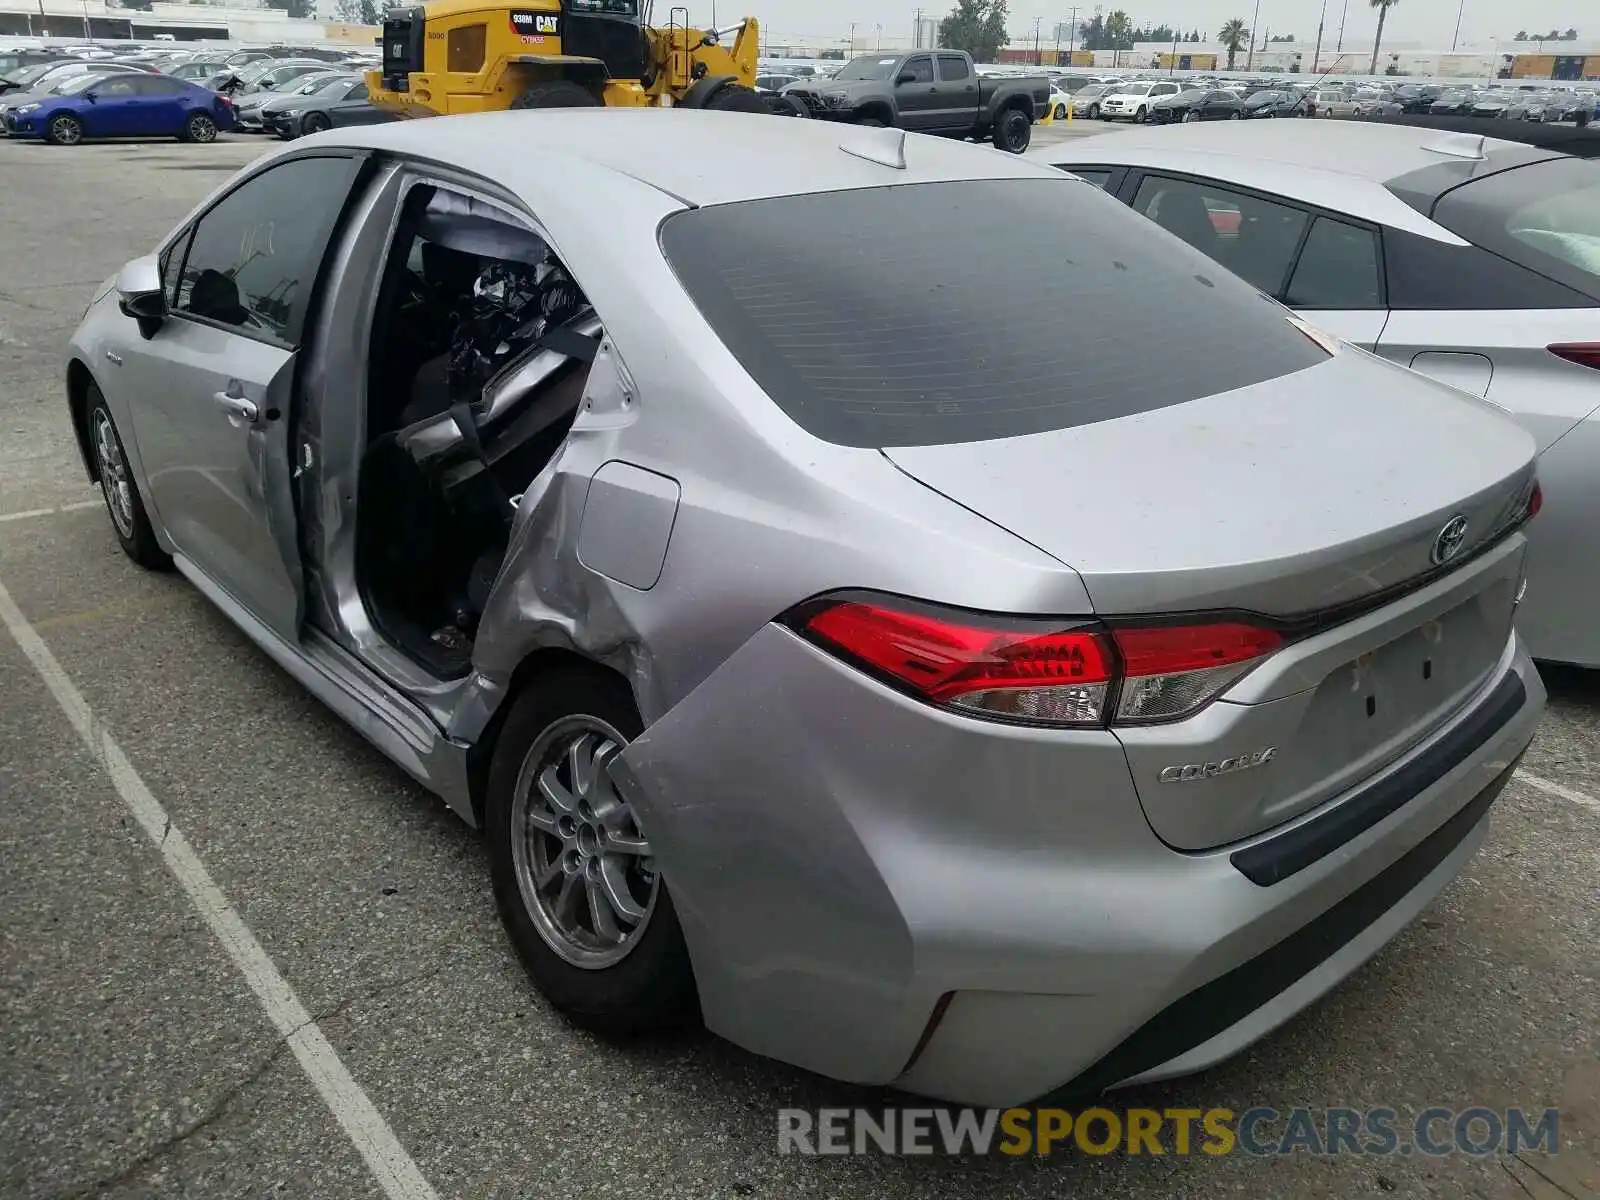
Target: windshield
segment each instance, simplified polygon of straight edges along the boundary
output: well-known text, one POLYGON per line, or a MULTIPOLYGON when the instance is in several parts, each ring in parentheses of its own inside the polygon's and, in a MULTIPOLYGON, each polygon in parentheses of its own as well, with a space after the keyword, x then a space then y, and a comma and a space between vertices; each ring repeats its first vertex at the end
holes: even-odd
POLYGON ((1285 93, 1273 91, 1255 93, 1246 100, 1246 104, 1259 105, 1278 102, 1287 99, 1285 93))
POLYGON ((1253 287, 1091 186, 1065 176, 1059 179, 981 180, 863 188, 707 206, 670 215, 660 229, 661 249, 700 313, 770 399, 803 429, 834 444, 872 448, 991 440, 1111 420, 1274 379, 1325 361, 1323 352, 1253 287), (1113 339, 1064 317, 1075 301, 1088 305, 1113 339), (1021 322, 1000 295, 1028 297, 1035 317, 1021 322), (1223 344, 1249 349, 1219 355, 1223 344))
POLYGON ((899 59, 894 57, 862 57, 851 60, 843 66, 834 78, 838 80, 877 80, 888 79, 899 59))
POLYGON ((1092 84, 1079 89, 1074 95, 1075 100, 1085 100, 1100 97, 1106 93, 1108 86, 1103 84, 1092 84))
POLYGON ((17 69, 3 77, 9 82, 22 87, 26 87, 36 81, 59 64, 55 63, 48 63, 17 69))
POLYGON ((1126 85, 1119 89, 1121 94, 1132 95, 1148 95, 1154 85, 1150 83, 1135 83, 1126 85))
POLYGON ((348 89, 352 85, 357 82, 357 78, 352 76, 341 76, 331 79, 322 79, 315 83, 300 89, 302 94, 333 95, 348 89))

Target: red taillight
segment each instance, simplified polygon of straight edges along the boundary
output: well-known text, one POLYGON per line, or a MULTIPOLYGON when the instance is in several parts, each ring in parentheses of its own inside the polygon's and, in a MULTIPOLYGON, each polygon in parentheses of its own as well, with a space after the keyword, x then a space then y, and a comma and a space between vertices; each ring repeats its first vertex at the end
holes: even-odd
POLYGON ((1538 515, 1542 508, 1542 485, 1535 483, 1529 497, 1526 512, 1528 518, 1530 519, 1538 515))
POLYGON ((1562 343, 1547 346, 1547 350, 1558 357, 1577 365, 1600 370, 1600 343, 1562 343))
POLYGON ((1235 622, 1107 628, 1087 622, 1058 625, 1022 618, 988 618, 942 612, 920 604, 875 597, 827 600, 805 606, 790 622, 814 641, 933 702, 978 715, 1049 725, 1093 726, 1175 720, 1198 710, 1283 642, 1275 631, 1235 622), (1115 696, 1115 714, 1107 707, 1115 696))

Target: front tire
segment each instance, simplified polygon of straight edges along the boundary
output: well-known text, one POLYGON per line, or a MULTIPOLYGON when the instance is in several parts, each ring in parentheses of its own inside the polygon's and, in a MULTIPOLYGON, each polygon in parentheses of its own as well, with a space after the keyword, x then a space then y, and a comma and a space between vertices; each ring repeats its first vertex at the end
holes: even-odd
POLYGON ((196 112, 189 115, 180 134, 180 141, 195 143, 210 143, 216 140, 218 129, 215 121, 208 113, 196 112))
POLYGON ((324 131, 331 128, 331 123, 326 114, 314 111, 306 113, 300 123, 300 135, 307 136, 324 131))
POLYGON ((1146 107, 1141 106, 1135 111, 1134 120, 1135 123, 1145 123, 1148 118, 1148 113, 1146 107))
POLYGON ((1053 120, 1065 120, 1067 117, 1067 106, 1064 104, 1058 104, 1055 109, 1053 116, 1053 120))
POLYGON ((992 142, 996 148, 1006 152, 1019 155, 1026 151, 1031 141, 1031 132, 1032 122, 1029 116, 1019 109, 1011 108, 1002 113, 996 123, 992 133, 992 142))
POLYGON ((172 567, 171 558, 159 547, 107 402, 98 387, 91 383, 86 394, 86 415, 90 441, 102 494, 113 530, 124 552, 137 564, 147 569, 162 570, 172 567))
POLYGON ((705 107, 710 111, 733 112, 762 115, 772 115, 773 110, 762 96, 752 89, 736 83, 729 83, 718 90, 705 107))
POLYGON ((518 956, 541 993, 574 1024, 609 1037, 644 1034, 687 1024, 699 1018, 698 1000, 691 964, 669 891, 632 810, 611 783, 609 763, 643 727, 625 682, 599 669, 567 668, 538 679, 514 701, 495 746, 489 777, 484 821, 493 887, 501 918, 518 956))
POLYGON ((62 113, 52 117, 46 125, 45 140, 53 145, 64 146, 77 145, 83 140, 84 130, 82 122, 72 114, 62 113))
POLYGON ((511 102, 510 109, 531 109, 602 106, 602 101, 590 90, 570 80, 554 80, 532 85, 511 102))

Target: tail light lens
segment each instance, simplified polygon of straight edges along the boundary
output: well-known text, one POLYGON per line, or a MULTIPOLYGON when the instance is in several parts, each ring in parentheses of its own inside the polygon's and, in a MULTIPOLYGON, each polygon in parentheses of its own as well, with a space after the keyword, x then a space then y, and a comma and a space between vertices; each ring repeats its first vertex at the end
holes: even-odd
POLYGON ((1181 719, 1199 710, 1284 642, 1274 630, 1235 622, 1106 627, 1096 622, 1065 623, 953 613, 909 601, 875 595, 826 598, 803 606, 784 620, 812 642, 933 704, 976 715, 1029 724, 1077 727, 1166 722, 1181 719))
POLYGON ((1600 343, 1562 343, 1547 346, 1548 352, 1571 363, 1589 368, 1600 369, 1600 343))

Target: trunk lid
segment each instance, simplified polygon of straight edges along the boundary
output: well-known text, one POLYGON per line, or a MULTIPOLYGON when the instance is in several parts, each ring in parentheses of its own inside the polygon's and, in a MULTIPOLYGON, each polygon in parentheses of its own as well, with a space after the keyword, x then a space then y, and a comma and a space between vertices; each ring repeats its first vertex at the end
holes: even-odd
POLYGON ((1490 404, 1350 350, 1321 366, 1275 381, 1100 424, 995 442, 884 450, 898 468, 1077 569, 1100 615, 1109 618, 1244 611, 1293 623, 1294 638, 1197 715, 1171 724, 1117 728, 1147 816, 1159 837, 1184 851, 1207 849, 1254 836, 1345 793, 1436 735, 1473 702, 1504 658, 1523 567, 1525 539, 1501 536, 1531 477, 1535 443, 1490 404), (1460 516, 1468 528, 1448 570, 1434 561, 1444 530, 1460 516), (1205 765, 1254 760, 1270 748, 1264 763, 1207 773, 1205 765), (1199 766, 1179 783, 1170 769, 1199 766))
POLYGON ((1100 614, 1110 617, 1232 608, 1287 618, 1353 604, 1433 571, 1431 554, 1444 526, 1459 514, 1468 522, 1463 554, 1489 535, 1526 483, 1534 455, 1534 441, 1495 406, 1348 348, 1317 367, 1241 389, 1113 420, 990 442, 893 448, 882 451, 898 469, 1073 567, 1081 576, 1100 614))

